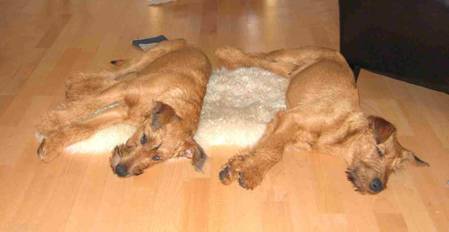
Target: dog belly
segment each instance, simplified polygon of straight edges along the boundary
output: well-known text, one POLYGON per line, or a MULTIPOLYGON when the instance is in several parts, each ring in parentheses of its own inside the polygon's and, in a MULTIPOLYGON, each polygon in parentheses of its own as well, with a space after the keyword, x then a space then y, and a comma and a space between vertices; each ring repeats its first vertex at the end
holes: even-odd
POLYGON ((98 131, 87 139, 73 144, 65 148, 65 152, 72 154, 99 154, 108 153, 112 151, 114 147, 127 141, 136 130, 136 127, 126 124, 118 124, 102 129, 98 131))
POLYGON ((242 68, 230 71, 225 69, 215 71, 210 78, 202 109, 200 123, 195 138, 198 143, 205 148, 213 146, 222 145, 249 146, 254 144, 262 135, 268 122, 273 118, 276 112, 285 109, 285 94, 288 84, 288 80, 270 72, 256 68, 242 68))

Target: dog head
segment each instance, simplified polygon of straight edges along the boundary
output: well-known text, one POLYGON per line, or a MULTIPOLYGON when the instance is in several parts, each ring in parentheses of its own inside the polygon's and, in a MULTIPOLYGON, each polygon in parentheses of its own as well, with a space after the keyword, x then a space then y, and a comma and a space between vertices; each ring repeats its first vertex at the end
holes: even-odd
POLYGON ((191 158, 193 164, 197 170, 201 170, 206 158, 204 151, 194 140, 191 134, 183 128, 183 120, 179 117, 171 106, 161 102, 155 102, 154 106, 146 117, 143 123, 127 141, 126 143, 118 146, 114 149, 110 162, 113 170, 118 176, 123 177, 142 174, 144 169, 167 160, 173 157, 184 157, 191 158))
POLYGON ((396 135, 396 128, 389 122, 382 118, 374 116, 368 116, 369 127, 359 135, 351 147, 353 155, 348 168, 346 172, 348 180, 352 182, 357 192, 375 194, 380 192, 385 189, 389 178, 390 174, 408 162, 411 162, 419 166, 429 166, 426 162, 417 157, 414 153, 404 148, 398 141, 396 135))

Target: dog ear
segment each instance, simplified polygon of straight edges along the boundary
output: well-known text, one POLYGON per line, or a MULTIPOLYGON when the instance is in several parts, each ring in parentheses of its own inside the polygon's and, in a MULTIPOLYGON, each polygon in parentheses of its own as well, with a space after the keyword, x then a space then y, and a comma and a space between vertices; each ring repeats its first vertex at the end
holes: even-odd
POLYGON ((193 139, 191 139, 185 143, 181 156, 192 159, 192 164, 194 167, 196 171, 202 171, 202 169, 206 160, 207 160, 207 156, 202 147, 193 139))
POLYGON ((373 130, 377 145, 383 143, 391 136, 396 132, 396 129, 394 125, 386 120, 380 117, 374 116, 369 116, 368 119, 370 128, 373 130))
POLYGON ((150 114, 151 120, 151 128, 154 130, 160 129, 168 123, 175 119, 179 118, 176 114, 175 110, 170 106, 169 105, 159 101, 156 101, 152 109, 150 114))
MULTIPOLYGON (((370 116, 368 117, 370 128, 373 130, 376 141, 377 144, 381 144, 388 140, 396 131, 396 129, 393 124, 384 119, 380 117, 374 116, 370 116)), ((421 159, 414 153, 404 148, 399 144, 400 149, 398 152, 396 157, 393 162, 393 169, 396 169, 402 166, 402 164, 412 161, 416 166, 430 166, 429 164, 421 159)))

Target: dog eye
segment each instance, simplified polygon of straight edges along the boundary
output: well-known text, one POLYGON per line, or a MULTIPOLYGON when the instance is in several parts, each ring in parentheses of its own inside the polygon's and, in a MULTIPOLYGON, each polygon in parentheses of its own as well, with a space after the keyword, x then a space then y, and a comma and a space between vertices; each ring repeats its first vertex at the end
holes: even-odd
POLYGON ((147 139, 146 133, 145 135, 144 133, 140 139, 140 143, 143 145, 147 143, 148 141, 148 137, 147 139))
POLYGON ((151 160, 158 161, 161 159, 159 155, 155 155, 151 158, 153 159, 151 160))
POLYGON ((159 149, 162 144, 159 144, 155 146, 151 149, 154 150, 155 150, 159 149))

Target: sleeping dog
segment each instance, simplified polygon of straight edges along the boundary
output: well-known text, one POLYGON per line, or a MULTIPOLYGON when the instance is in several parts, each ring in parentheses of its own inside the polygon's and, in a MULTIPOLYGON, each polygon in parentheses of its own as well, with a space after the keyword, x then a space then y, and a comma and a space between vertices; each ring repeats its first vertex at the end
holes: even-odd
POLYGON ((236 180, 243 188, 252 189, 261 183, 264 176, 270 168, 281 160, 285 145, 292 144, 303 150, 317 150, 341 155, 348 164, 347 177, 353 184, 356 191, 374 194, 385 189, 390 174, 407 161, 412 161, 418 165, 429 165, 409 150, 405 148, 397 141, 395 126, 381 117, 365 115, 359 105, 359 98, 358 93, 352 72, 342 55, 335 51, 323 48, 309 47, 287 50, 279 50, 267 53, 248 54, 231 47, 227 47, 216 50, 216 55, 223 66, 229 69, 234 69, 242 67, 258 67, 280 75, 290 80, 286 95, 286 101, 287 109, 278 113, 267 126, 263 135, 253 147, 231 158, 223 167, 218 176, 224 185, 236 180))
MULTIPOLYGON (((76 147, 85 147, 84 141, 91 139, 98 133, 104 133, 99 137, 105 137, 104 132, 121 133, 118 128, 128 128, 128 135, 124 143, 115 147, 110 161, 113 171, 120 177, 141 174, 145 168, 160 163, 173 157, 187 157, 192 159, 193 164, 197 169, 201 168, 206 158, 202 149, 192 137, 197 129, 202 104, 211 70, 211 66, 207 57, 199 50, 187 45, 184 40, 163 41, 148 51, 143 55, 122 65, 115 71, 107 71, 91 74, 78 75, 67 82, 66 98, 64 102, 46 114, 38 128, 40 144, 37 151, 39 157, 45 161, 49 161, 64 151, 80 152, 76 147)), ((101 146, 102 142, 95 142, 92 146, 101 146)), ((122 64, 124 61, 114 61, 113 64, 122 64)), ((113 144, 111 150, 118 144, 113 144)))

